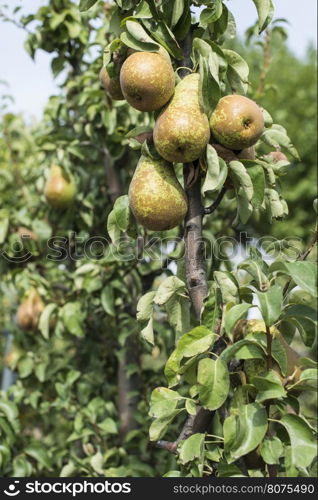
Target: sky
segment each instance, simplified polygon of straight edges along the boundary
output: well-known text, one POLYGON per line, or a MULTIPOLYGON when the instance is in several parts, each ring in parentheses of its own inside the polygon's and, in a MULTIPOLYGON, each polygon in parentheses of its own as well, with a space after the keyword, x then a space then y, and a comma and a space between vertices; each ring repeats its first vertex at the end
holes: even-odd
MULTIPOLYGON (((58 86, 51 73, 50 66, 51 55, 38 51, 34 62, 25 51, 23 46, 26 35, 24 31, 9 23, 4 23, 0 18, 0 81, 5 81, 8 85, 7 90, 2 83, 0 89, 1 95, 5 92, 13 95, 14 101, 10 109, 15 112, 24 112, 26 116, 40 118, 43 109, 49 96, 58 92, 58 86)), ((289 38, 288 43, 290 47, 299 57, 303 57, 310 42, 317 45, 317 0, 273 0, 275 5, 275 18, 286 18, 289 22, 289 38)), ((252 0, 226 0, 227 5, 233 14, 237 22, 238 34, 244 34, 246 28, 253 24, 257 17, 255 8, 252 0)), ((40 6, 46 4, 46 0, 21 0, 24 12, 33 12, 40 6)), ((10 0, 14 6, 19 0, 10 0)))

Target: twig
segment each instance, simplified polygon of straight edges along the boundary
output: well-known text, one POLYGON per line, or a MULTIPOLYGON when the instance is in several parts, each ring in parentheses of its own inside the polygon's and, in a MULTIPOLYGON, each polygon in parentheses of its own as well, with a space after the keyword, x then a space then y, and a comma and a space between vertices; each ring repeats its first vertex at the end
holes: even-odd
POLYGON ((208 207, 204 208, 204 214, 211 214, 217 209, 225 195, 227 189, 226 186, 223 186, 221 190, 218 194, 214 202, 208 207))
POLYGON ((267 348, 267 368, 269 371, 272 367, 272 335, 268 326, 266 326, 266 330, 267 348))

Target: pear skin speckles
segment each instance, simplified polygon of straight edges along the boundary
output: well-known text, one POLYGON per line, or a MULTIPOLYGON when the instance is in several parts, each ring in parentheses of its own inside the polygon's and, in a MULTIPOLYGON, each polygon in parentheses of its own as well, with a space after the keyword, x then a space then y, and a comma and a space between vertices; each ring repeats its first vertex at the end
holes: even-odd
POLYGON ((143 156, 140 159, 130 185, 129 190, 129 200, 131 209, 137 221, 149 230, 160 231, 171 229, 182 222, 187 212, 187 199, 182 187, 177 179, 172 165, 163 160, 156 160, 143 156))
POLYGON ((253 101, 245 96, 235 95, 229 95, 220 99, 210 118, 210 124, 212 133, 215 139, 221 144, 227 148, 233 150, 240 150, 251 147, 257 142, 264 129, 264 119, 263 114, 259 106, 253 101))
POLYGON ((162 157, 168 161, 185 163, 193 161, 199 158, 203 152, 210 138, 209 121, 202 108, 199 97, 200 76, 196 73, 187 76, 177 85, 174 96, 166 108, 161 114, 156 122, 153 135, 155 145, 157 150, 162 157))
POLYGON ((122 66, 120 74, 120 83, 123 94, 128 103, 133 107, 141 111, 153 111, 161 108, 167 103, 173 94, 175 85, 175 75, 171 63, 168 59, 157 53, 147 52, 136 52, 129 56, 125 61, 122 66))

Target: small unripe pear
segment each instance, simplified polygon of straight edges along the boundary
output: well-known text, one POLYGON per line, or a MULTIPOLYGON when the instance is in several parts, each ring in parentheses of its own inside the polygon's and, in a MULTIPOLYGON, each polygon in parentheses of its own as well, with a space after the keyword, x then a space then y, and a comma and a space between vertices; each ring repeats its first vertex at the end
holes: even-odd
POLYGON ((265 156, 265 158, 268 158, 271 162, 276 163, 280 162, 281 161, 288 161, 288 159, 286 155, 280 151, 272 151, 265 156))
POLYGON ((120 83, 119 78, 110 78, 110 77, 105 67, 103 66, 100 71, 99 78, 100 78, 100 82, 101 84, 109 95, 113 100, 123 100, 124 98, 120 85, 120 83))
POLYGON ((175 85, 175 75, 171 63, 168 59, 157 53, 149 52, 135 52, 126 59, 122 66, 120 74, 120 83, 123 94, 128 103, 137 110, 144 111, 153 111, 161 108, 167 103, 173 94, 175 85))
POLYGON ((32 288, 29 292, 26 298, 23 300, 18 309, 16 318, 18 326, 23 330, 28 331, 33 331, 37 328, 40 315, 44 308, 44 304, 39 294, 36 289, 32 288))
POLYGON ((261 108, 253 101, 245 96, 235 95, 229 95, 220 99, 210 118, 210 123, 212 134, 218 142, 227 148, 233 150, 241 150, 254 145, 260 137, 264 129, 264 117, 261 108))
POLYGON ((157 160, 149 157, 142 156, 140 159, 130 185, 129 190, 129 197, 130 207, 137 221, 149 230, 160 231, 171 229, 182 222, 187 212, 187 199, 183 189, 176 176, 172 165, 161 159, 157 160))
POLYGON ((50 174, 45 186, 44 193, 47 200, 50 205, 55 208, 65 208, 69 206, 73 203, 76 193, 76 188, 75 183, 73 178, 69 176, 57 165, 53 165, 51 168, 50 174))
POLYGON ((167 107, 160 115, 156 122, 153 133, 154 143, 159 154, 165 159, 170 162, 175 162, 186 163, 191 162, 199 158, 203 152, 210 138, 209 121, 202 108, 200 97, 200 78, 199 74, 195 73, 187 76, 177 85, 174 96, 167 107))

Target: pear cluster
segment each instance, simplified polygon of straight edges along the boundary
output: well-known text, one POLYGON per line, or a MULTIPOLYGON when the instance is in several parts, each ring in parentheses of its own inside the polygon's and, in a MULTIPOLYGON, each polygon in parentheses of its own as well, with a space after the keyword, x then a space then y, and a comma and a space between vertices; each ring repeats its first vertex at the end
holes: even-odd
POLYGON ((192 73, 186 76, 176 85, 174 72, 169 55, 163 49, 156 52, 133 52, 125 59, 116 78, 110 77, 104 66, 100 73, 100 81, 105 90, 112 99, 124 99, 134 108, 140 111, 158 113, 151 139, 148 132, 135 138, 140 142, 152 140, 159 157, 142 155, 139 161, 130 185, 129 192, 130 207, 137 221, 147 229, 158 231, 170 229, 180 224, 186 215, 188 207, 186 195, 176 176, 173 163, 190 163, 201 158, 212 134, 212 143, 219 155, 229 161, 238 157, 242 159, 255 159, 254 145, 264 130, 264 120, 262 111, 254 101, 240 95, 230 95, 220 99, 210 118, 205 114, 201 101, 201 82, 199 73, 192 73))

